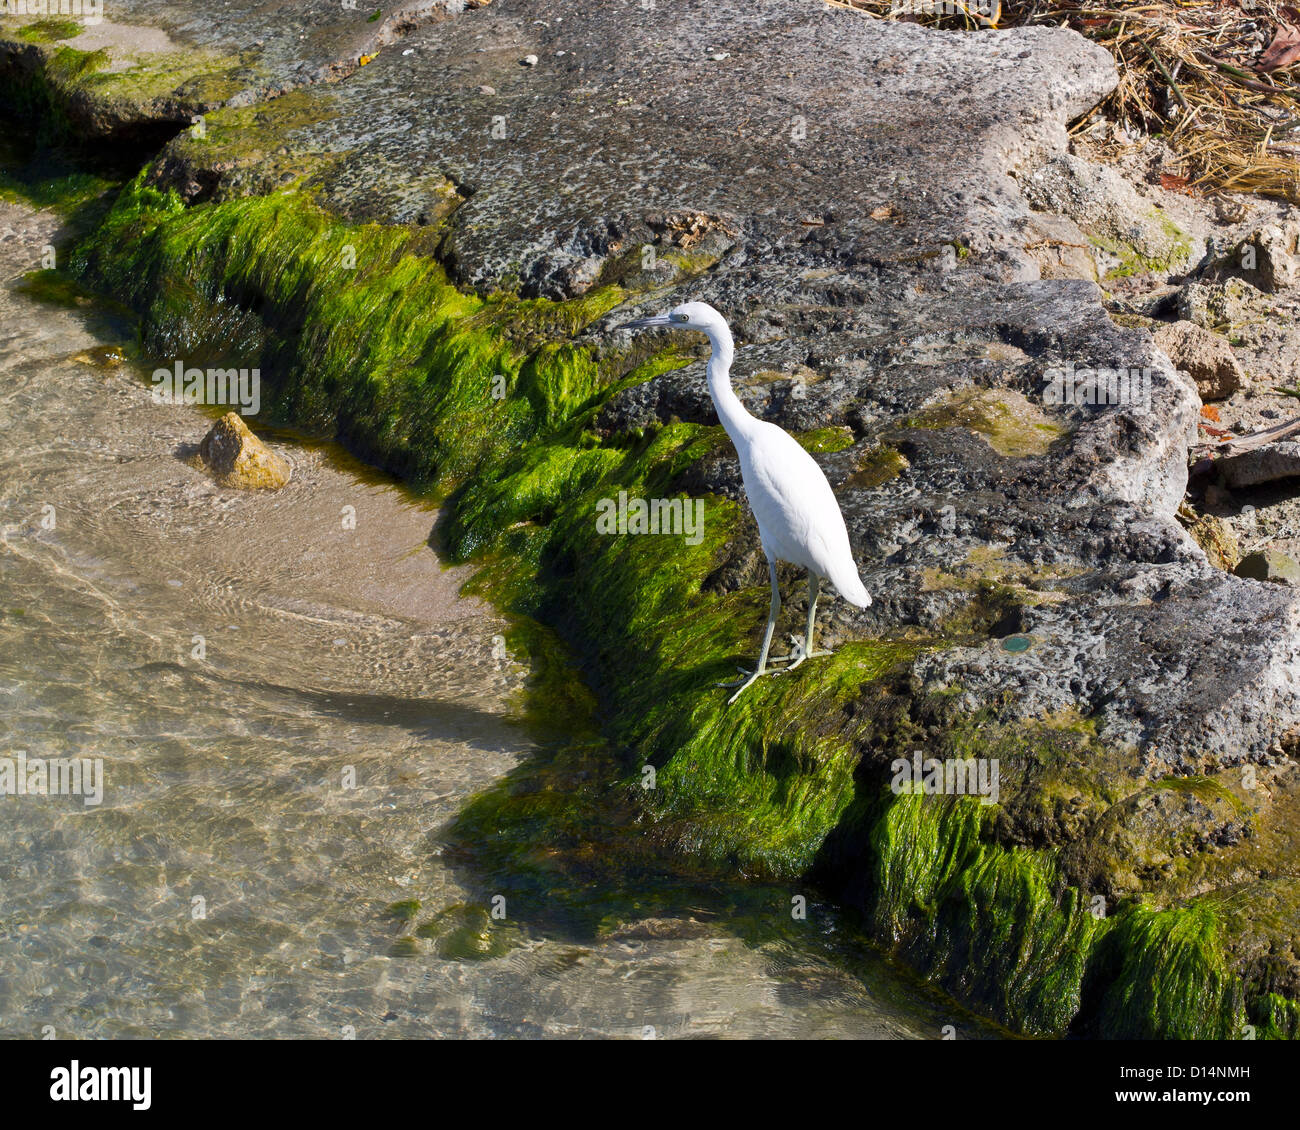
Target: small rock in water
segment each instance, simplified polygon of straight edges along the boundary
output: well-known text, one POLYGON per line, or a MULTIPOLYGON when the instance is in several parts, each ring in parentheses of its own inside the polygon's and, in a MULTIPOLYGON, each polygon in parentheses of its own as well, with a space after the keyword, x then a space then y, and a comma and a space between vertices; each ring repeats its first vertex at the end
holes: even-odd
POLYGON ((75 362, 94 366, 98 368, 112 369, 121 365, 125 359, 125 351, 119 346, 99 346, 76 354, 70 359, 75 362))
POLYGON ((537 56, 533 54, 529 54, 522 59, 522 64, 526 66, 536 66, 539 60, 537 56))
POLYGON ((238 413, 231 411, 216 422, 200 444, 197 455, 190 460, 191 464, 212 473, 220 485, 241 489, 279 489, 290 480, 292 469, 288 461, 272 452, 251 432, 238 413))
POLYGON ((480 94, 487 95, 493 95, 496 93, 495 88, 489 85, 481 85, 478 89, 480 94))

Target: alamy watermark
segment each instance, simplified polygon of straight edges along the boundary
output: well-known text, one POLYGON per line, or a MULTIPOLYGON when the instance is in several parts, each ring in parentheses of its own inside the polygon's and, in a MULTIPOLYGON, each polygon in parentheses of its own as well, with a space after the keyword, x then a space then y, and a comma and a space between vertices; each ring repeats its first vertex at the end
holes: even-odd
POLYGON ((687 545, 699 545, 703 539, 704 513, 705 504, 703 499, 680 498, 662 499, 629 498, 627 491, 620 491, 617 499, 609 498, 600 499, 597 504, 596 530, 598 534, 610 535, 643 534, 683 536, 687 545))
POLYGON ((151 1106, 151 1067, 117 1067, 81 1065, 79 1060, 72 1059, 67 1067, 57 1067, 51 1070, 49 1096, 52 1102, 76 1101, 129 1102, 135 1110, 148 1110, 151 1106))
POLYGON ((53 758, 28 757, 26 751, 21 750, 8 757, 0 757, 0 796, 81 796, 85 806, 97 806, 102 802, 104 790, 104 771, 103 760, 99 758, 53 758))
POLYGON ((999 802, 999 759, 977 758, 924 758, 922 751, 914 751, 911 759, 897 758, 889 766, 893 775, 890 788, 896 795, 911 794, 940 795, 975 795, 981 797, 981 804, 991 805, 999 802))
POLYGON ((260 409, 260 369, 207 368, 187 367, 183 361, 177 360, 172 369, 157 368, 152 375, 154 402, 160 404, 202 404, 237 408, 241 415, 256 416, 260 409))
POLYGON ((1044 403, 1048 405, 1123 405, 1150 408, 1152 370, 1144 368, 1077 368, 1071 362, 1062 367, 1055 367, 1045 371, 1044 403))
POLYGON ((960 0, 893 0, 890 9, 890 15, 936 15, 953 16, 961 14, 993 18, 1000 12, 1000 0, 969 0, 965 3, 960 0))
POLYGON ((25 17, 32 18, 69 17, 89 26, 97 25, 103 21, 104 0, 0 0, 0 16, 25 17))

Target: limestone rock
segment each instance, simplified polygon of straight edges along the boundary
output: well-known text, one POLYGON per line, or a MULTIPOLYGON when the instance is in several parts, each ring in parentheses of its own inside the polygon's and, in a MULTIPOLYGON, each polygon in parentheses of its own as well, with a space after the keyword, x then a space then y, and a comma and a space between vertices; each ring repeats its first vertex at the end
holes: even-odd
POLYGON ((1177 512, 1178 519, 1195 542, 1200 546, 1214 566, 1227 572, 1233 571, 1240 560, 1240 550, 1237 536, 1231 525, 1215 515, 1207 513, 1199 514, 1184 502, 1177 512))
POLYGON ((1280 584, 1293 585, 1300 584, 1300 566, 1292 557, 1273 547, 1267 547, 1263 549, 1249 554, 1240 562, 1235 571, 1238 576, 1280 584))
POLYGON ((1290 219, 1279 223, 1265 225, 1243 239, 1210 247, 1209 262, 1198 272, 1205 278, 1237 277, 1267 292, 1276 292, 1300 283, 1300 219, 1290 219))
POLYGON ((1265 289, 1275 292, 1300 283, 1300 221, 1293 220, 1285 224, 1269 226, 1263 229, 1252 238, 1252 245, 1257 249, 1257 265, 1265 289))
POLYGON ((1216 468, 1225 485, 1231 488, 1238 489, 1300 476, 1300 442, 1285 440, 1217 460, 1216 468))
POLYGON ((1241 279, 1231 278, 1217 282, 1198 282, 1187 284, 1179 293, 1177 301, 1178 317, 1207 329, 1216 329, 1248 320, 1266 299, 1258 289, 1241 279))
POLYGON ((1026 228, 1026 251, 1039 266, 1042 278, 1047 279, 1076 278, 1099 282, 1096 259, 1087 238, 1075 223, 1066 217, 1049 213, 1034 214, 1026 228))
POLYGON ((1192 377, 1203 400, 1224 399, 1241 386, 1244 378, 1242 370, 1226 340, 1189 321, 1180 321, 1157 328, 1153 334, 1157 345, 1178 368, 1188 373, 1192 377))
POLYGON ((238 413, 231 411, 217 421, 203 439, 191 463, 210 472, 221 486, 242 489, 279 489, 290 480, 292 469, 288 461, 272 452, 252 433, 238 413))
POLYGON ((1058 154, 1023 180, 1023 188, 1030 206, 1042 212, 1056 213, 1069 218, 1091 237, 1103 274, 1140 274, 1153 269, 1170 270, 1199 256, 1203 250, 1167 216, 1139 196, 1131 184, 1112 168, 1093 164, 1073 154, 1058 154))

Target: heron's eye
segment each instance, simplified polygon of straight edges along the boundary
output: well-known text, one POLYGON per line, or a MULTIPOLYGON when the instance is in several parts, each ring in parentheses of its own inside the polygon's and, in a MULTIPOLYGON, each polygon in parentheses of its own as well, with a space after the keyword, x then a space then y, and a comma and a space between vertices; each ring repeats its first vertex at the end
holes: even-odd
POLYGON ((672 321, 681 322, 686 322, 688 319, 688 315, 680 313, 674 313, 670 315, 672 321))

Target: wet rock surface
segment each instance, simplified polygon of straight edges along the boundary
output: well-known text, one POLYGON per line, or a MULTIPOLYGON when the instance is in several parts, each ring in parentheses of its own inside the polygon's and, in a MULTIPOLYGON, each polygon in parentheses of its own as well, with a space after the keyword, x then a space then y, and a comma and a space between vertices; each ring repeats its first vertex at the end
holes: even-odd
POLYGON ((291 479, 292 467, 287 460, 271 451, 261 440, 256 437, 237 413, 229 412, 216 422, 202 440, 191 460, 192 464, 210 472, 220 485, 238 489, 279 489, 291 479))
MULTIPOLYGON (((819 459, 838 493, 872 606, 862 612, 831 602, 825 632, 835 642, 914 632, 948 641, 913 660, 910 688, 1013 723, 1067 715, 1084 719, 1143 789, 1167 775, 1219 774, 1243 764, 1285 768, 1284 736, 1300 721, 1300 601, 1290 587, 1233 575, 1214 565, 1175 517, 1188 485, 1187 459, 1203 396, 1225 395, 1224 356, 1208 374, 1162 350, 1147 328, 1113 322, 1095 279, 1125 269, 1195 265, 1205 245, 1139 204, 1111 177, 1111 195, 1090 193, 1081 163, 1067 154, 1066 124, 1095 105, 1117 81, 1109 55, 1067 31, 1040 29, 953 37, 796 0, 750 5, 668 3, 578 9, 557 0, 506 0, 411 29, 361 67, 347 61, 370 48, 352 13, 332 12, 311 36, 252 4, 230 3, 222 23, 197 29, 176 5, 125 1, 123 18, 167 27, 178 40, 233 55, 266 27, 258 58, 274 78, 249 76, 201 137, 180 133, 152 166, 151 181, 194 202, 266 193, 288 176, 341 219, 428 227, 433 251, 462 289, 571 300, 611 283, 627 288, 629 304, 576 337, 597 356, 636 359, 663 342, 614 333, 618 321, 690 298, 715 304, 736 329, 735 386, 750 410, 793 431, 847 425, 855 442, 819 459), (1116 200, 1142 213, 1116 226, 1116 200), (333 58, 348 81, 323 85, 333 58), (275 83, 296 93, 264 102, 275 83)), ((1242 829, 1288 810, 1155 793, 1100 824, 1102 808, 1055 826, 1050 843, 1098 829, 1097 846, 1067 876, 1118 892, 1151 888, 1171 858, 1218 859, 1200 886, 1170 886, 1164 898, 1270 876, 1250 851, 1257 842, 1242 829), (1155 826, 1170 831, 1163 855, 1149 853, 1155 826)), ((593 424, 606 441, 680 420, 713 423, 700 352, 694 363, 615 393, 593 424)), ((691 487, 738 497, 738 467, 728 448, 687 473, 691 487)), ((1211 321, 1216 298, 1169 288, 1143 314, 1211 321)), ((752 583, 754 545, 741 541, 709 584, 723 590, 752 583)), ((1270 282, 1285 281, 1284 247, 1269 239, 1270 282)), ((1278 768, 1279 796, 1296 783, 1278 768)))

